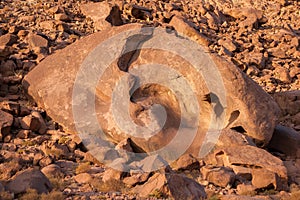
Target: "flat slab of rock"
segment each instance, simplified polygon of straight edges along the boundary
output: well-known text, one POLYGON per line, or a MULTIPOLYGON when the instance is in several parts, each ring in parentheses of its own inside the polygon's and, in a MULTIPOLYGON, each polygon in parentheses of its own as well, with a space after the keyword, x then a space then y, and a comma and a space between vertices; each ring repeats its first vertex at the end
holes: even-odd
MULTIPOLYGON (((127 70, 133 70, 131 66, 140 66, 151 63, 158 63, 176 70, 186 79, 190 82, 190 86, 196 93, 197 101, 201 110, 199 117, 192 112, 192 103, 188 103, 186 123, 187 127, 184 131, 188 133, 190 127, 196 126, 188 123, 194 120, 191 116, 200 118, 198 131, 194 141, 191 145, 190 151, 197 156, 204 136, 210 124, 212 113, 216 116, 225 113, 223 128, 240 128, 249 136, 255 139, 256 143, 263 145, 268 143, 272 136, 277 117, 278 107, 271 97, 267 94, 253 81, 244 74, 231 63, 214 54, 209 55, 219 71, 226 91, 226 110, 220 102, 218 105, 218 96, 211 94, 204 82, 202 76, 185 60, 179 57, 175 57, 169 52, 164 52, 157 50, 142 49, 133 61, 128 53, 111 64, 103 74, 96 89, 96 106, 97 116, 102 128, 110 140, 117 143, 128 138, 128 134, 123 131, 113 119, 111 101, 117 80, 124 76, 131 77, 127 70)), ((90 35, 48 57, 37 66, 24 78, 23 85, 28 94, 36 101, 38 105, 47 111, 48 115, 61 124, 65 129, 75 133, 72 105, 72 98, 75 80, 84 60, 99 44, 118 34, 127 30, 140 30, 143 26, 135 23, 122 26, 115 27, 90 35)), ((157 86, 146 87, 142 86, 133 96, 130 111, 134 122, 140 125, 145 124, 149 118, 147 105, 155 103, 161 104, 167 108, 167 119, 164 130, 152 137, 140 138, 135 136, 130 137, 134 143, 146 152, 156 150, 169 143, 176 133, 176 128, 180 122, 180 112, 176 98, 168 88, 157 86), (153 93, 159 94, 151 98, 153 93)), ((110 47, 104 52, 121 55, 121 49, 110 47)), ((126 47, 127 37, 116 41, 126 47)), ((80 113, 90 113, 84 107, 79 106, 80 113)), ((124 88, 131 89, 130 84, 132 84, 129 79, 124 88)), ((122 98, 132 98, 128 94, 122 98)), ((145 36, 137 32, 138 37, 145 36)), ((118 111, 121 118, 122 113, 118 111)))

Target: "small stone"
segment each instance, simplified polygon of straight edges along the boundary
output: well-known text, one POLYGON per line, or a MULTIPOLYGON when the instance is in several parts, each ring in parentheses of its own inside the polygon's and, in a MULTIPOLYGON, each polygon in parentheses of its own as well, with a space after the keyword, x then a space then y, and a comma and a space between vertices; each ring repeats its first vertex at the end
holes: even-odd
POLYGON ((272 56, 279 58, 283 59, 281 58, 286 58, 286 53, 283 49, 276 47, 273 48, 268 50, 272 56))
POLYGON ((24 117, 30 114, 31 112, 28 108, 24 106, 20 106, 20 111, 19 115, 20 117, 24 117))
POLYGON ((43 157, 39 162, 39 165, 42 167, 48 166, 49 165, 53 162, 51 158, 49 156, 45 156, 47 157, 43 157))
POLYGON ((10 101, 2 101, 4 102, 0 102, 0 106, 1 110, 2 110, 9 113, 13 115, 18 115, 20 111, 20 104, 16 102, 10 101))
POLYGON ((131 163, 130 165, 131 165, 133 169, 142 170, 142 172, 151 172, 162 168, 168 166, 168 164, 161 156, 157 155, 150 155, 152 156, 147 156, 147 157, 140 161, 136 161, 131 163))
POLYGON ((300 67, 295 67, 297 66, 291 68, 289 73, 291 78, 293 78, 297 76, 299 73, 300 75, 300 67))
POLYGON ((49 12, 50 14, 63 13, 64 11, 64 9, 62 7, 58 6, 54 6, 47 10, 47 12, 49 12))
POLYGON ((254 76, 252 75, 257 76, 259 74, 260 70, 254 65, 249 65, 251 66, 248 66, 246 73, 247 75, 254 76))
POLYGON ((2 64, 1 68, 0 69, 0 74, 1 72, 3 76, 10 76, 14 75, 15 71, 16 68, 17 70, 17 67, 14 61, 10 60, 7 61, 3 63, 2 64))
POLYGON ((42 168, 41 172, 46 175, 47 178, 58 177, 56 178, 61 177, 63 176, 63 174, 60 167, 58 165, 54 164, 49 164, 51 165, 48 165, 42 168))
POLYGON ((19 36, 17 37, 23 38, 27 36, 29 32, 30 31, 24 30, 20 30, 17 35, 19 36))
POLYGON ((236 50, 237 48, 236 46, 231 39, 225 38, 226 39, 222 39, 218 40, 218 44, 221 45, 227 49, 232 52, 236 50))
POLYGON ((294 91, 279 92, 274 94, 273 96, 276 102, 279 106, 282 112, 282 115, 288 115, 286 114, 294 115, 300 112, 300 91, 298 90, 292 90, 294 91))
POLYGON ((32 70, 35 66, 36 64, 32 62, 28 61, 27 62, 23 62, 23 70, 28 71, 32 70))
POLYGON ((80 8, 81 12, 86 16, 90 18, 94 21, 95 27, 95 28, 99 30, 103 30, 111 26, 110 24, 106 19, 109 15, 111 10, 110 6, 107 2, 103 1, 104 2, 93 3, 89 3, 81 5, 80 8))
POLYGON ((27 130, 38 131, 40 129, 41 125, 40 120, 37 118, 31 115, 30 115, 23 117, 20 121, 20 123, 22 128, 27 130))
POLYGON ((19 17, 19 20, 22 22, 31 22, 35 21, 36 17, 34 16, 23 16, 19 17))
POLYGON ((52 20, 47 20, 49 21, 44 21, 39 23, 39 26, 44 29, 49 30, 53 30, 55 26, 55 22, 52 20))
POLYGON ((20 130, 16 136, 18 138, 22 139, 26 139, 30 137, 31 131, 29 130, 20 130))
POLYGON ((25 28, 21 26, 11 26, 8 31, 9 33, 14 34, 18 34, 19 31, 25 28))
POLYGON ((284 83, 291 83, 291 78, 289 72, 286 68, 282 67, 278 67, 280 66, 276 67, 275 71, 275 75, 278 79, 284 83))
POLYGON ((56 27, 57 30, 61 32, 70 32, 70 28, 68 24, 61 22, 62 23, 58 23, 56 27))
POLYGON ((28 42, 30 46, 32 49, 37 48, 43 48, 41 47, 47 48, 48 46, 48 40, 43 37, 39 35, 34 34, 30 34, 28 37, 28 42))
POLYGON ((92 176, 90 174, 86 173, 82 173, 77 175, 74 177, 74 179, 76 182, 81 184, 88 183, 92 180, 92 176))
POLYGON ((64 13, 59 13, 54 15, 55 20, 64 21, 70 21, 70 20, 69 16, 64 13))
POLYGON ((103 182, 106 182, 112 179, 116 180, 120 180, 123 174, 123 172, 121 171, 115 170, 111 168, 108 169, 107 168, 103 174, 103 177, 102 178, 103 182))
POLYGON ((13 123, 13 116, 10 114, 1 110, 0 111, 0 141, 10 133, 10 130, 13 123))
POLYGON ((181 34, 188 36, 195 40, 200 44, 207 47, 208 46, 209 46, 211 42, 210 39, 205 36, 196 30, 187 23, 186 23, 182 17, 174 16, 170 22, 169 24, 175 28, 175 30, 181 34))
POLYGON ((10 46, 17 42, 18 38, 16 35, 12 34, 8 34, 10 33, 6 34, 2 36, 0 36, 0 46, 10 46))
POLYGON ((39 161, 44 157, 42 153, 36 153, 34 156, 33 161, 33 165, 38 165, 39 161))
MULTIPOLYGON (((0 171, 1 171, 0 175, 0 179, 3 180, 9 180, 13 174, 14 174, 20 170, 22 169, 22 165, 19 163, 19 159, 15 156, 15 153, 13 153, 9 159, 12 161, 6 161, 5 163, 1 163, 0 166, 0 171)), ((2 146, 2 151, 6 151, 5 150, 2 146)))
POLYGON ((229 186, 227 185, 232 185, 235 179, 235 175, 232 169, 223 167, 217 167, 217 168, 210 166, 205 166, 201 168, 201 172, 203 176, 203 178, 217 186, 224 187, 229 186))
POLYGON ((253 196, 251 195, 256 194, 256 187, 250 184, 239 184, 237 187, 237 194, 242 195, 249 195, 253 196))
MULTIPOLYGON (((65 145, 55 143, 49 148, 51 149, 50 152, 52 153, 48 153, 49 156, 53 156, 57 158, 64 157, 68 157, 69 153, 69 150, 67 146, 65 145)), ((46 153, 48 152, 46 151, 45 151, 46 153)))
POLYGON ((147 181, 147 180, 150 175, 150 173, 138 173, 136 174, 131 175, 133 176, 126 177, 123 179, 123 183, 124 183, 129 186, 131 187, 136 185, 137 184, 143 183, 143 182, 147 181))
POLYGON ((40 126, 38 130, 38 133, 41 134, 45 134, 47 130, 47 127, 45 122, 43 118, 39 112, 35 111, 34 110, 31 114, 33 117, 39 120, 40 126))
POLYGON ((59 166, 62 172, 67 175, 71 175, 75 173, 74 172, 76 168, 79 165, 75 162, 74 162, 66 160, 59 160, 54 163, 59 166))
POLYGON ((188 170, 199 169, 200 167, 200 165, 197 159, 190 154, 185 154, 183 155, 176 161, 176 165, 175 169, 178 170, 188 170))

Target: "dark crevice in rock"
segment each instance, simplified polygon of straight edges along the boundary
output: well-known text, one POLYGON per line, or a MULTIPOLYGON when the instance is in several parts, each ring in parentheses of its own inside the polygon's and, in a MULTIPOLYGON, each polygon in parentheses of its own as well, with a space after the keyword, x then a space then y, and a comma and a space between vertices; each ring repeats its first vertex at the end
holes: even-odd
POLYGON ((228 121, 228 123, 226 127, 226 128, 230 126, 233 122, 237 120, 240 114, 240 111, 238 110, 236 110, 232 112, 228 121))
POLYGON ((121 12, 119 6, 116 5, 112 7, 109 15, 105 20, 109 22, 110 23, 112 24, 110 25, 117 26, 123 25, 122 17, 121 16, 121 12))
POLYGON ((260 166, 248 164, 235 163, 231 163, 231 165, 236 166, 244 167, 247 168, 256 169, 260 169, 263 167, 260 166))
POLYGON ((216 117, 220 117, 223 112, 224 112, 224 108, 221 103, 218 96, 212 92, 209 93, 205 95, 203 100, 208 102, 209 103, 213 106, 213 109, 216 115, 216 117))
POLYGON ((137 59, 140 53, 141 45, 142 47, 143 43, 150 39, 152 37, 153 31, 155 29, 148 27, 150 28, 145 28, 142 28, 139 34, 136 34, 129 37, 127 39, 117 63, 118 67, 121 71, 127 72, 131 64, 132 63, 137 59))
POLYGON ((246 133, 245 129, 241 126, 235 126, 237 127, 232 127, 231 129, 236 131, 240 133, 246 133))

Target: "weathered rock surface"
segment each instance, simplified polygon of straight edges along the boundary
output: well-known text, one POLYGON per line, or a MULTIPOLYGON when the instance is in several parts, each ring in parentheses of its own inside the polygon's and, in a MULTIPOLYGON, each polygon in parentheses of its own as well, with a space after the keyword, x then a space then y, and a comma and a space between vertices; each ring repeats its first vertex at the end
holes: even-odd
POLYGON ((202 175, 204 179, 218 186, 225 187, 226 187, 233 184, 235 180, 235 175, 231 168, 219 167, 214 168, 213 166, 206 166, 201 168, 202 175))
MULTIPOLYGON (((264 185, 266 188, 269 184, 273 184, 274 188, 278 189, 278 190, 286 188, 288 178, 287 174, 287 170, 282 161, 278 158, 272 155, 266 151, 262 149, 252 146, 247 145, 236 147, 232 146, 232 147, 228 144, 230 146, 220 147, 210 155, 206 159, 206 163, 216 166, 224 166, 233 169, 235 174, 244 178, 250 180, 255 176, 255 183, 258 183, 257 178, 259 179, 265 173, 273 174, 271 175, 275 178, 265 179, 263 180, 265 181, 264 185), (257 169, 264 169, 260 175, 259 173, 261 171, 254 171, 257 169)), ((263 186, 258 184, 257 184, 257 187, 263 186)))
POLYGON ((62 177, 63 175, 61 168, 57 165, 55 164, 51 164, 49 165, 48 165, 41 169, 41 171, 47 178, 58 177, 62 177))
POLYGON ((162 197, 169 194, 172 198, 177 199, 183 199, 181 198, 188 199, 206 199, 206 194, 203 187, 195 181, 185 176, 171 173, 161 174, 156 172, 145 184, 136 186, 131 190, 135 193, 139 193, 142 197, 146 197, 156 194, 154 193, 159 193, 162 197))
MULTIPOLYGON (((110 37, 125 30, 142 28, 136 24, 112 28, 89 36, 60 51, 60 52, 48 57, 25 77, 23 84, 29 95, 34 98, 37 103, 46 110, 53 119, 59 122, 68 130, 76 133, 74 125, 72 113, 72 90, 76 75, 83 61, 86 57, 96 46, 110 37)), ((258 144, 267 144, 271 138, 276 121, 276 117, 278 110, 276 103, 257 85, 232 64, 215 55, 210 54, 221 74, 226 91, 226 97, 227 103, 224 127, 232 128, 239 127, 249 136, 255 139, 258 144)), ((199 129, 195 141, 190 150, 196 154, 203 139, 203 134, 209 125, 211 112, 217 112, 212 109, 210 103, 205 97, 208 92, 206 86, 201 82, 201 78, 188 63, 180 58, 176 58, 172 60, 158 59, 170 56, 168 52, 150 51, 145 49, 139 52, 139 57, 131 64, 139 65, 156 62, 157 63, 165 64, 179 71, 183 76, 188 78, 192 83, 193 90, 197 91, 197 100, 203 112, 200 113, 200 125, 203 129, 199 129)), ((98 117, 104 132, 108 134, 113 141, 118 142, 127 138, 127 135, 121 130, 117 126, 113 121, 110 105, 113 86, 113 81, 118 79, 122 76, 126 75, 126 72, 121 71, 114 62, 109 69, 110 73, 104 73, 96 94, 96 108, 98 111, 98 117)), ((166 129, 158 134, 148 139, 144 139, 132 137, 132 141, 145 151, 150 151, 158 148, 169 142, 175 133, 174 127, 180 117, 178 106, 173 94, 169 93, 161 95, 155 96, 153 100, 167 107, 172 117, 168 118, 166 125, 166 129)), ((167 91, 160 87, 153 86, 149 89, 142 87, 137 95, 144 98, 150 95, 155 91, 167 91)), ((140 111, 141 105, 130 102, 133 107, 132 113, 138 112, 140 116, 144 113, 140 111)), ((143 120, 143 117, 135 116, 135 121, 143 120)), ((153 97, 141 102, 142 106, 153 97)))
POLYGON ((13 123, 13 116, 10 114, 1 110, 0 111, 0 141, 7 135, 9 134, 11 127, 13 123))
POLYGON ((282 111, 282 115, 291 114, 289 115, 294 115, 300 112, 300 91, 298 90, 293 90, 295 91, 291 91, 275 93, 273 96, 275 100, 279 106, 282 111))
POLYGON ((269 144, 268 143, 268 148, 271 150, 279 152, 291 157, 300 158, 300 133, 296 131, 293 129, 279 125, 277 125, 274 132, 273 136, 269 144))
MULTIPOLYGON (((38 199, 37 194, 14 194, 8 191, 1 192, 5 189, 6 182, 18 172, 29 167, 41 168, 53 182, 54 192, 50 194, 58 199, 139 199, 139 194, 124 194, 118 184, 100 183, 104 172, 107 168, 97 161, 83 146, 79 137, 63 131, 61 126, 47 116, 48 110, 40 112, 37 104, 32 104, 23 94, 23 89, 20 83, 24 75, 31 71, 43 58, 90 34, 98 31, 97 24, 93 18, 82 13, 81 5, 90 2, 99 2, 99 0, 73 0, 11 1, 0 1, 0 109, 12 115, 14 119, 9 132, 0 142, 0 199, 38 199), (19 123, 22 118, 37 110, 42 114, 48 130, 46 135, 40 135, 40 132, 23 129, 19 123), (48 47, 32 47, 28 40, 31 35, 39 35, 44 39, 48 40, 48 47), (76 182, 74 178, 81 171, 85 171, 94 178, 88 184, 76 182), (46 152, 51 154, 46 156, 41 149, 42 143, 47 144, 46 152), (113 187, 109 192, 100 192, 104 186, 113 187), (60 156, 50 156, 58 152, 60 156), (64 192, 57 196, 58 191, 64 192), (87 165, 81 166, 82 162, 87 165)), ((121 12, 115 12, 117 17, 120 13, 123 23, 139 23, 155 26, 173 28, 180 32, 189 30, 208 39, 208 51, 215 52, 233 62, 235 66, 241 69, 267 92, 286 97, 278 103, 284 112, 278 121, 282 125, 300 131, 300 116, 297 93, 300 87, 300 54, 299 47, 300 23, 299 19, 300 1, 274 0, 246 0, 242 1, 220 0, 189 1, 185 0, 177 1, 147 1, 117 0, 109 3, 118 4, 121 12), (176 21, 179 16, 182 20, 176 21)), ((279 133, 275 131, 270 142, 274 147, 265 149, 281 159, 287 169, 289 188, 288 192, 281 191, 274 195, 272 189, 277 182, 272 180, 278 176, 273 172, 259 172, 253 178, 250 166, 235 166, 236 180, 231 187, 220 187, 201 179, 198 165, 191 164, 196 160, 190 157, 181 157, 178 161, 179 169, 175 167, 176 173, 183 173, 204 185, 208 195, 208 199, 286 199, 299 199, 300 171, 300 159, 295 157, 295 151, 297 144, 294 140, 294 131, 286 130, 279 133), (269 174, 265 179, 259 181, 260 173, 269 174), (253 185, 265 181, 260 187, 271 186, 267 188, 257 188, 253 185), (281 139, 284 145, 277 145, 281 139), (276 138, 277 142, 271 141, 276 138)), ((238 150, 241 145, 255 145, 250 137, 227 128, 220 136, 217 147, 232 145, 238 150)), ((141 173, 131 170, 122 181, 131 187, 145 183, 154 173, 141 173)), ((120 142, 113 153, 106 153, 107 157, 128 152, 142 152, 140 148, 135 147, 125 139, 120 142)), ((148 122, 143 118, 145 113, 141 112, 140 122, 148 122)), ((161 193, 156 191, 153 196, 162 198, 161 193)), ((198 159, 201 167, 209 165, 198 159)), ((89 10, 100 10, 99 6, 95 6, 89 10)), ((128 161, 132 157, 127 157, 119 163, 128 161)), ((234 127, 238 131, 243 132, 242 127, 234 127)), ((93 15, 108 15, 103 12, 97 13, 93 15)), ((222 164, 213 168, 222 168, 222 164)), ((104 48, 108 53, 112 50, 104 48)))
POLYGON ((16 194, 18 194, 24 192, 29 188, 37 190, 38 193, 48 193, 52 188, 51 184, 47 177, 40 171, 35 169, 27 169, 17 174, 10 180, 6 186, 6 189, 16 194))
POLYGON ((16 35, 10 34, 6 34, 2 36, 0 36, 0 46, 2 47, 6 46, 10 46, 16 42, 18 38, 16 35))
POLYGON ((82 13, 93 20, 95 28, 99 30, 103 30, 112 26, 118 26, 123 24, 121 17, 121 13, 119 8, 116 4, 114 7, 111 7, 109 3, 104 1, 103 2, 91 3, 84 4, 80 6, 82 13))

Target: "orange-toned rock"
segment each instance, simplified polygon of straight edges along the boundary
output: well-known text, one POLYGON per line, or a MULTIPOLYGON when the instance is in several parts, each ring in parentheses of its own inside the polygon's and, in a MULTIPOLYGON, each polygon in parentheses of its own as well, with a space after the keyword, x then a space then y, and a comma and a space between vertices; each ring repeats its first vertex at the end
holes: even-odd
MULTIPOLYGON (((206 132, 211 124, 213 118, 225 118, 219 125, 213 124, 218 128, 234 128, 255 139, 256 144, 264 145, 268 143, 271 138, 276 122, 278 109, 276 104, 271 97, 267 94, 253 81, 231 63, 214 54, 206 54, 210 61, 204 65, 203 71, 199 72, 192 64, 193 60, 186 60, 179 56, 174 56, 170 51, 154 49, 143 49, 137 52, 126 53, 115 60, 111 64, 104 72, 96 88, 95 101, 96 114, 102 129, 110 141, 117 143, 130 137, 133 142, 145 152, 156 150, 169 144, 177 133, 180 123, 184 124, 180 129, 186 137, 172 144, 171 148, 178 149, 179 145, 183 145, 182 141, 188 141, 196 128, 196 136, 189 149, 195 156, 199 156, 199 150, 206 132), (151 117, 155 116, 154 110, 151 110, 154 104, 159 104, 166 108, 166 121, 163 130, 154 135, 141 131, 131 135, 133 131, 127 131, 123 129, 133 130, 132 124, 141 127, 150 122, 151 117), (173 84, 180 94, 189 90, 183 83, 187 80, 191 91, 195 92, 195 98, 189 94, 185 94, 180 97, 184 99, 185 110, 181 108, 175 92, 165 86, 150 84, 140 85, 136 80, 144 78, 147 74, 153 76, 153 80, 160 78, 169 84, 173 84), (132 66, 144 66, 150 63, 157 63, 161 65, 168 66, 167 71, 162 72, 160 68, 143 68, 144 74, 135 75, 137 68, 132 66), (210 91, 205 82, 212 87, 218 88, 220 95, 210 91), (118 93, 120 100, 117 104, 112 105, 113 97, 118 93), (208 72, 212 69, 216 69, 220 74, 221 80, 213 76, 216 71, 208 72), (130 94, 135 86, 141 86, 136 92, 130 94), (120 88, 115 88, 117 83, 123 77, 120 88), (167 75, 174 78, 164 80, 167 75), (198 113, 195 106, 199 106, 200 112, 198 113), (125 116, 128 109, 130 117, 125 116), (123 127, 119 127, 121 120, 123 127), (179 75, 175 78, 177 71, 179 75)), ((118 55, 128 48, 137 48, 141 41, 150 46, 152 40, 159 40, 162 33, 155 29, 152 35, 141 30, 142 25, 132 24, 117 27, 113 27, 101 32, 90 35, 48 57, 28 74, 23 81, 23 86, 30 96, 56 121, 63 125, 65 129, 75 133, 73 113, 77 112, 84 128, 92 122, 85 115, 92 115, 92 110, 87 110, 89 104, 82 104, 87 96, 78 95, 72 100, 75 80, 84 62, 89 62, 89 54, 99 45, 120 33, 130 30, 135 30, 134 35, 116 40, 110 40, 109 44, 114 46, 101 50, 108 55, 118 55), (117 48, 113 45, 119 45, 124 48, 117 48)), ((187 40, 170 33, 168 37, 172 37, 172 41, 178 40, 178 45, 187 40)), ((155 127, 160 126, 163 120, 157 116, 152 120, 155 127)), ((160 43, 161 49, 168 44, 160 43)), ((88 81, 81 83, 80 87, 84 86, 88 81)), ((173 50, 180 47, 172 46, 173 50)), ((98 70, 91 71, 94 75, 98 70)), ((197 43, 197 48, 202 49, 197 43)))

